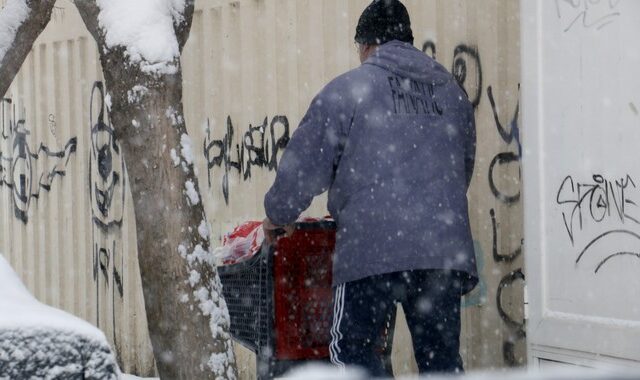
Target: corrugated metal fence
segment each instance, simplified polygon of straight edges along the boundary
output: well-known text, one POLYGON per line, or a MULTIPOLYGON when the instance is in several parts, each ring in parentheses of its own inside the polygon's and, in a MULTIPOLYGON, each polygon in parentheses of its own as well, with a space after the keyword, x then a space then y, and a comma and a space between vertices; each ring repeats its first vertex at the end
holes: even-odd
MULTIPOLYGON (((44 302, 65 309, 101 327, 117 350, 124 370, 144 375, 153 373, 137 260, 135 228, 124 162, 105 112, 105 95, 96 46, 69 0, 59 0, 51 23, 37 41, 13 85, 2 101, 1 171, 0 247, 33 293, 44 302)), ((327 81, 358 64, 353 38, 358 17, 368 0, 199 0, 184 58, 184 100, 188 128, 198 149, 196 163, 209 220, 217 240, 241 221, 263 219, 262 198, 274 177, 274 163, 282 153, 282 140, 292 133, 313 96, 327 81)), ((478 149, 475 176, 470 193, 472 224, 482 276, 481 286, 465 300, 463 352, 468 368, 519 364, 524 356, 521 255, 522 215, 520 204, 518 114, 519 72, 519 3, 515 0, 407 0, 417 45, 458 75, 476 106, 478 149)), ((406 329, 398 329, 394 354, 397 374, 413 369, 406 329)), ((326 215, 324 198, 313 203, 308 215, 326 215)), ((250 377, 250 369, 242 358, 242 374, 250 377)))

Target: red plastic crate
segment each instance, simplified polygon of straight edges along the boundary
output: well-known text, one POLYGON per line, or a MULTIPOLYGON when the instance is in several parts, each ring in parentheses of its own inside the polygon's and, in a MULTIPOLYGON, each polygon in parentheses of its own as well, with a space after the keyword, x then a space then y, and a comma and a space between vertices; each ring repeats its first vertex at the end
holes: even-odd
POLYGON ((278 360, 322 360, 329 356, 330 333, 332 322, 332 259, 335 243, 335 224, 325 222, 301 224, 291 238, 282 238, 278 241, 273 264, 275 313, 275 355, 278 360))

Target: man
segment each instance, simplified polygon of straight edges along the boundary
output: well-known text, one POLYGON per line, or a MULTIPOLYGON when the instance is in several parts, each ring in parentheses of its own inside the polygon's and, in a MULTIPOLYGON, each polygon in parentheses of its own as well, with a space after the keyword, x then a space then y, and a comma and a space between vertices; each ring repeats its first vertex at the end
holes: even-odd
POLYGON ((412 46, 413 38, 407 9, 397 0, 374 0, 360 17, 355 38, 362 65, 331 81, 315 98, 288 145, 280 163, 275 182, 265 197, 265 233, 272 236, 275 229, 290 225, 310 204, 314 196, 329 190, 328 208, 338 227, 333 270, 334 294, 334 319, 330 351, 333 364, 364 366, 374 376, 386 376, 379 348, 385 324, 399 301, 405 311, 420 372, 462 371, 462 361, 459 354, 460 298, 478 282, 468 215, 466 194, 472 175, 475 151, 475 127, 473 109, 463 90, 443 67, 412 46))

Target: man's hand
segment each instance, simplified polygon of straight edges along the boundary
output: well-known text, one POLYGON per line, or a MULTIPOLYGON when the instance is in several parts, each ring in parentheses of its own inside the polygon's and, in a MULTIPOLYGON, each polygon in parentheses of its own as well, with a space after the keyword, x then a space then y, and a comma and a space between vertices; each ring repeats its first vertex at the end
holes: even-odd
POLYGON ((280 226, 273 224, 267 217, 263 221, 263 228, 265 239, 269 245, 273 244, 277 240, 279 236, 279 232, 284 231, 284 236, 288 237, 292 236, 295 230, 294 224, 284 226, 280 226))

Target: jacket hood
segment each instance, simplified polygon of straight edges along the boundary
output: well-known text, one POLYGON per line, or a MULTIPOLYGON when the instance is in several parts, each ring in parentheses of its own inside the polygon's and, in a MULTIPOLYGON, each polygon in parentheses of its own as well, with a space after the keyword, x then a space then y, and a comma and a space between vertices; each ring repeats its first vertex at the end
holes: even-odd
POLYGON ((450 73, 441 65, 421 51, 415 48, 412 44, 395 40, 379 46, 376 51, 363 63, 380 67, 402 77, 412 79, 421 82, 427 82, 439 85, 448 82, 452 77, 450 73))

